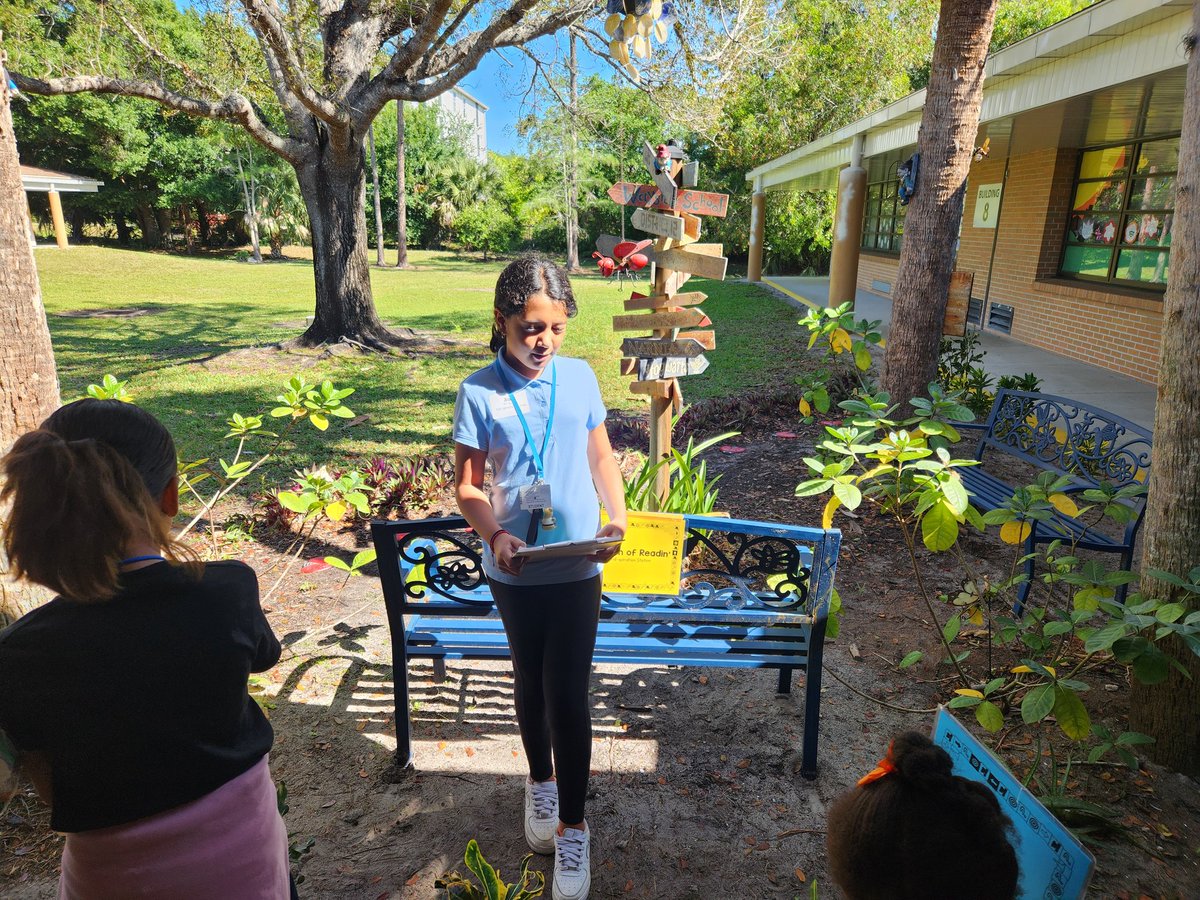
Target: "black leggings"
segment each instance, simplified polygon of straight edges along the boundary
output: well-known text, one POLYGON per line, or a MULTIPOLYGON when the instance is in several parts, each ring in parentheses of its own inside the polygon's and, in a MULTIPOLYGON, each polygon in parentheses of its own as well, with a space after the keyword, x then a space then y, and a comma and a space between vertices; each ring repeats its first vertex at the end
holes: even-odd
POLYGON ((583 820, 591 754, 590 702, 588 692, 599 613, 601 578, 597 576, 586 580, 562 584, 522 586, 489 582, 508 637, 514 670, 516 714, 533 781, 543 781, 557 775, 561 821, 572 825, 583 820))

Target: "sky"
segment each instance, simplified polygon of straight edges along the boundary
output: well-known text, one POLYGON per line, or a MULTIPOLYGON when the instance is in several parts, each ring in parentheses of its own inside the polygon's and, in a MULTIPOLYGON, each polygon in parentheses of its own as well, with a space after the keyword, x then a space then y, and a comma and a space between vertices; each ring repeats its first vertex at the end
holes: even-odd
MULTIPOLYGON (((524 141, 515 133, 518 119, 532 111, 525 97, 535 68, 525 53, 509 48, 486 54, 477 69, 460 81, 460 87, 489 107, 486 116, 488 149, 498 153, 518 152, 524 149, 524 141)), ((561 35, 542 39, 533 45, 533 50, 543 62, 562 61, 566 59, 566 36, 561 35)), ((611 67, 586 51, 580 44, 579 49, 580 75, 582 80, 590 75, 611 73, 611 67)))

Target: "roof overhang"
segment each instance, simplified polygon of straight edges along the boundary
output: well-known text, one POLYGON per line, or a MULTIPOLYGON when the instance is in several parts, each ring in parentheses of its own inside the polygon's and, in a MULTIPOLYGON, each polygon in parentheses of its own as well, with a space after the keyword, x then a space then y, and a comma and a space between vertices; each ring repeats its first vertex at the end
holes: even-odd
MULTIPOLYGON (((1183 39, 1192 27, 1192 0, 1104 0, 990 56, 986 62, 980 125, 1004 121, 1029 111, 1187 65, 1183 39)), ((807 190, 834 188, 838 169, 850 163, 853 138, 862 135, 864 158, 915 144, 927 91, 921 90, 896 101, 832 133, 752 170, 745 176, 758 190, 807 190)))
POLYGON ((104 182, 93 179, 61 172, 22 165, 20 169, 23 189, 27 191, 42 192, 88 192, 95 193, 104 182))

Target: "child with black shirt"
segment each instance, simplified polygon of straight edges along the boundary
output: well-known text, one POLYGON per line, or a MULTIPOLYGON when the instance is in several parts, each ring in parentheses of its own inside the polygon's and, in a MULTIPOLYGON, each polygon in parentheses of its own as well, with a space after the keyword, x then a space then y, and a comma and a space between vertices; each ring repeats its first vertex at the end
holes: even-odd
POLYGON ((151 414, 119 401, 85 399, 62 407, 34 431, 21 437, 1 462, 0 502, 11 503, 3 543, 14 575, 53 589, 59 595, 0 633, 0 726, 17 749, 21 764, 51 809, 51 827, 66 834, 59 896, 71 900, 107 897, 256 898, 278 900, 290 896, 287 841, 266 759, 274 738, 270 724, 247 691, 247 676, 275 665, 281 648, 261 610, 255 573, 241 562, 197 563, 169 532, 178 506, 176 455, 171 435, 151 414))

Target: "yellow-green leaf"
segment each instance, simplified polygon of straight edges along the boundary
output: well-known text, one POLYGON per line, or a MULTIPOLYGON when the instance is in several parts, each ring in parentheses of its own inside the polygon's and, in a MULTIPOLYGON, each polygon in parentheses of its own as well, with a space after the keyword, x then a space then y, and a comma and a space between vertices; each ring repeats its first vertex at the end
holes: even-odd
POLYGON ((1061 513, 1067 516, 1074 517, 1079 516, 1079 509, 1072 499, 1067 494, 1061 493, 1055 493, 1048 497, 1049 502, 1061 513))
POLYGON ((1076 693, 1056 685, 1053 711, 1060 728, 1069 738, 1079 741, 1086 739, 1090 733, 1090 718, 1083 703, 1076 693))
POLYGON ((1003 727, 1004 719, 1002 711, 993 703, 986 700, 976 707, 975 714, 978 722, 984 729, 991 733, 997 732, 1003 727))
POLYGON ((940 552, 950 549, 956 542, 959 532, 959 526, 955 515, 943 501, 939 501, 927 511, 921 521, 922 537, 925 546, 932 552, 940 552))
POLYGON ((309 417, 312 424, 319 430, 323 431, 327 429, 329 424, 328 418, 323 413, 312 412, 309 417))
POLYGON ((839 327, 830 335, 830 344, 831 348, 835 354, 850 350, 852 346, 852 340, 849 334, 846 330, 839 327))
POLYGON ((836 511, 842 504, 840 500, 834 495, 828 501, 824 509, 822 517, 822 527, 828 529, 832 527, 833 517, 836 511))
POLYGON ((980 627, 984 624, 984 618, 982 609, 978 606, 973 606, 969 612, 968 617, 968 621, 975 626, 980 627))
POLYGON ((348 510, 348 504, 342 501, 336 501, 325 506, 325 513, 332 521, 342 521, 348 510))
POLYGON ((978 690, 972 689, 957 689, 953 692, 959 695, 966 696, 975 697, 980 699, 984 699, 984 694, 978 690))
POLYGON ((860 371, 866 371, 870 368, 872 360, 870 352, 864 347, 860 347, 855 353, 854 357, 856 366, 860 371))
POLYGON ((1022 521, 1010 521, 1001 526, 1000 535, 1001 539, 1005 542, 1014 545, 1023 543, 1028 537, 1032 529, 1031 523, 1022 521))
POLYGON ((1013 673, 1021 674, 1026 673, 1032 673, 1033 670, 1027 665, 1022 664, 1011 668, 1010 671, 1013 673))
POLYGON ((812 408, 809 402, 802 397, 799 401, 798 407, 801 414, 806 417, 810 416, 812 412, 812 408))

